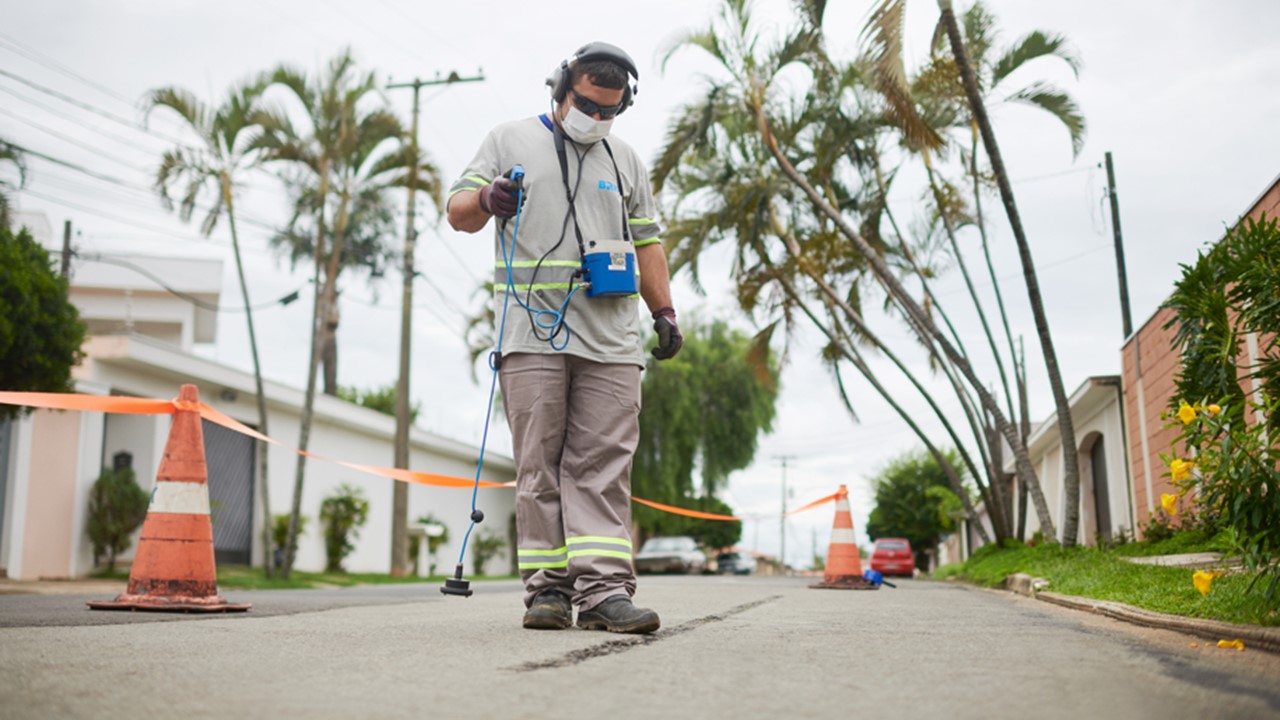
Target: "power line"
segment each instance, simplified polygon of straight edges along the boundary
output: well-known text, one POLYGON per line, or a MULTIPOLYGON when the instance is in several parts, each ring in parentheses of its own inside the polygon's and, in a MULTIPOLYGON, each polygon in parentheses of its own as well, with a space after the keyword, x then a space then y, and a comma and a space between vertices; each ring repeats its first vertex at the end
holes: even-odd
POLYGON ((65 75, 99 91, 108 96, 127 104, 132 105, 132 100, 99 83, 79 74, 51 57, 0 31, 0 45, 9 45, 7 49, 28 59, 65 75))
POLYGON ((131 161, 120 158, 95 147, 54 130, 46 126, 0 106, 0 114, 7 116, 65 142, 109 160, 141 172, 147 172, 143 168, 133 165, 131 161))
POLYGON ((6 70, 0 68, 0 76, 7 77, 42 93, 140 132, 158 139, 184 146, 189 147, 185 141, 136 123, 129 119, 80 100, 6 70))
POLYGON ((106 131, 98 125, 92 124, 75 116, 57 109, 21 94, 8 87, 0 86, 0 91, 50 114, 88 129, 113 141, 145 153, 152 153, 156 151, 141 147, 130 140, 106 131))
POLYGON ((275 300, 253 306, 228 308, 218 304, 210 303, 167 285, 161 278, 139 265, 119 258, 114 258, 98 253, 85 254, 77 251, 72 253, 73 257, 79 258, 87 261, 119 266, 135 271, 151 280, 167 292, 188 302, 200 308, 216 312, 245 312, 249 310, 260 310, 270 308, 277 305, 286 306, 297 300, 304 286, 294 290, 275 300))
MULTIPOLYGON (((39 152, 14 143, 9 144, 24 153, 79 172, 101 181, 106 182, 150 195, 154 189, 119 178, 94 171, 74 163, 39 152)), ((237 213, 236 217, 238 221, 273 232, 279 232, 279 226, 242 213, 237 213)), ((214 208, 194 202, 193 207, 198 210, 205 212, 209 212, 214 208)))

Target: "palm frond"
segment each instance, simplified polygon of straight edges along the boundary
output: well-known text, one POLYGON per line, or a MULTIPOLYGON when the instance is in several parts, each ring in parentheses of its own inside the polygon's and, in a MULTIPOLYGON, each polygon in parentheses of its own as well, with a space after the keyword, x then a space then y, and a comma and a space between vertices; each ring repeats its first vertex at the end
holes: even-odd
POLYGON ((1005 100, 1029 104, 1049 112, 1067 128, 1071 138, 1073 157, 1078 156, 1084 145, 1086 136, 1086 122, 1075 101, 1066 93, 1047 83, 1038 82, 1008 96, 1005 100))
POLYGON ((1058 57, 1067 63, 1078 79, 1081 66, 1081 61, 1077 53, 1069 44, 1064 35, 1034 31, 1019 39, 993 64, 991 74, 991 87, 995 87, 1009 75, 1033 59, 1049 56, 1058 57))
POLYGON ((910 91, 903 59, 902 33, 905 5, 905 0, 883 0, 872 12, 861 35, 866 54, 874 66, 874 85, 884 98, 888 107, 887 115, 902 132, 908 145, 914 149, 939 147, 943 141, 936 131, 920 117, 910 91))

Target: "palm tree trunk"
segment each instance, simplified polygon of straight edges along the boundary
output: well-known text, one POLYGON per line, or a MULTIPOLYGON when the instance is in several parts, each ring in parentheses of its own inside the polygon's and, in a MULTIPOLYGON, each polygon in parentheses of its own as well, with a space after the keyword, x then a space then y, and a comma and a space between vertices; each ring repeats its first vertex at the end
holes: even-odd
POLYGON ((938 0, 942 18, 973 115, 978 125, 985 149, 993 170, 1018 248, 1030 302, 1056 406, 1063 453, 1065 501, 1062 542, 1065 547, 1076 545, 1079 523, 1079 478, 1077 449, 1072 418, 1045 313, 1034 264, 1007 173, 977 83, 950 0, 938 0))
POLYGON ((921 283, 922 292, 939 314, 951 335, 953 343, 962 355, 968 357, 967 350, 944 308, 937 300, 933 294, 922 268, 918 265, 906 239, 899 226, 894 215, 887 202, 887 192, 879 159, 879 153, 873 154, 875 174, 880 195, 885 198, 884 213, 899 240, 899 248, 917 276, 921 283))
MULTIPOLYGON (((894 364, 926 401, 939 419, 971 473, 982 497, 990 508, 991 503, 976 466, 944 413, 930 394, 901 360, 871 329, 857 312, 839 297, 833 288, 821 278, 820 274, 804 267, 801 250, 793 237, 783 229, 771 206, 769 212, 775 232, 783 241, 788 252, 800 266, 802 271, 821 291, 827 299, 826 305, 839 307, 850 323, 894 364)), ((870 370, 859 356, 856 360, 849 355, 848 347, 857 352, 854 344, 841 329, 844 344, 838 344, 842 352, 878 390, 892 406, 902 414, 895 401, 887 395, 876 379, 868 376, 870 370)), ((778 277, 784 288, 810 319, 830 339, 835 340, 830 331, 816 319, 787 280, 778 277)), ((967 495, 963 495, 966 504, 984 542, 990 541, 977 519, 967 495)), ((918 429, 911 418, 904 415, 905 419, 925 444, 932 447, 931 443, 918 429)), ((1007 536, 1002 525, 992 522, 999 540, 1007 536)), ((761 248, 761 258, 768 262, 768 256, 761 248)), ((959 478, 955 478, 957 488, 961 486, 959 478)))
MULTIPOLYGON (((252 310, 244 272, 236 225, 230 177, 224 172, 220 176, 222 193, 226 208, 238 277, 245 310, 253 366, 258 417, 258 432, 265 436, 269 436, 265 395, 252 310)), ((256 444, 258 462, 258 481, 261 491, 263 522, 262 540, 264 551, 263 567, 267 577, 273 576, 274 560, 271 538, 272 520, 268 474, 267 444, 259 439, 256 444)))
MULTIPOLYGON (((1026 388, 1024 383, 1018 381, 1018 356, 1012 336, 1002 291, 992 263, 981 200, 981 191, 976 153, 979 136, 976 123, 971 123, 972 127, 970 166, 974 195, 975 217, 980 236, 986 266, 990 277, 1003 327, 1010 352, 1010 358, 1014 368, 1015 382, 1019 395, 1019 408, 1026 404, 1025 394, 1026 388)), ((1015 414, 1011 407, 1010 412, 1011 419, 1015 414)), ((1023 439, 1025 444, 1027 436, 1024 432, 1023 439)))
POLYGON ((998 404, 982 384, 965 358, 958 353, 924 311, 910 296, 885 262, 846 219, 818 193, 812 187, 782 153, 769 127, 763 107, 757 102, 753 109, 766 147, 789 179, 802 190, 818 210, 828 217, 864 258, 901 308, 924 327, 977 393, 982 404, 996 419, 1001 432, 1013 448, 1019 473, 1035 482, 1031 489, 1037 504, 1038 514, 1048 537, 1056 538, 1052 518, 1039 487, 1038 478, 1018 435, 1000 409, 998 404))
POLYGON ((1016 417, 1013 408, 1013 400, 1003 360, 996 346, 996 342, 982 304, 979 298, 957 241, 954 225, 946 209, 927 148, 922 153, 929 183, 946 234, 967 289, 976 310, 985 334, 997 368, 1005 395, 1008 412, 1011 419, 1016 417))
POLYGON ((290 575, 296 554, 301 504, 305 475, 306 457, 314 415, 314 404, 319 361, 319 344, 324 299, 324 294, 320 285, 321 270, 324 264, 323 250, 326 231, 324 212, 329 186, 328 164, 322 162, 319 169, 320 177, 320 188, 314 245, 313 268, 313 283, 316 294, 313 309, 307 383, 304 398, 298 447, 304 453, 298 455, 282 576, 287 579, 290 575))
POLYGON ((342 268, 341 262, 349 214, 350 192, 344 187, 340 195, 340 201, 332 232, 333 237, 326 270, 325 297, 325 313, 321 321, 322 330, 321 335, 320 358, 324 368, 324 394, 334 396, 338 395, 338 382, 337 369, 338 353, 336 339, 336 334, 339 323, 338 293, 337 288, 339 275, 342 268))
MULTIPOLYGON (((830 341, 834 342, 841 352, 906 423, 913 432, 923 443, 947 476, 953 491, 961 500, 968 515, 984 544, 991 542, 985 528, 978 519, 976 511, 956 471, 923 431, 914 421, 911 415, 897 403, 892 394, 883 386, 870 368, 852 340, 842 328, 838 328, 839 338, 819 320, 803 301, 790 281, 783 277, 778 277, 779 282, 787 293, 811 321, 830 341)), ((872 342, 890 358, 916 387, 940 418, 959 450, 964 452, 950 425, 931 397, 918 382, 875 336, 871 335, 872 342)), ((861 318, 853 321, 863 330, 861 318)))

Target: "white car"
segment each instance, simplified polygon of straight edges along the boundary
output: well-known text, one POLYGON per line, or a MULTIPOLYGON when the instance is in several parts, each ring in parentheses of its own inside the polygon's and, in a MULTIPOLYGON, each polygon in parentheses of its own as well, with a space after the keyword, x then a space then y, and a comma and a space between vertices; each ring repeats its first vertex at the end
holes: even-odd
POLYGON ((635 558, 635 568, 637 573, 671 573, 700 574, 706 570, 707 558, 691 537, 683 536, 674 537, 654 537, 646 541, 635 558))

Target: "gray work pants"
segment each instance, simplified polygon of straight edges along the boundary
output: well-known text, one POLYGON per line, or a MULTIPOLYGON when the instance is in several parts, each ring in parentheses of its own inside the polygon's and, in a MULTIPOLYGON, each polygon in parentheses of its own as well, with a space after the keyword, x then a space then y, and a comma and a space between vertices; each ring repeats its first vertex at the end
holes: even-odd
POLYGON ((566 354, 515 354, 503 357, 500 373, 503 401, 511 430, 517 471, 516 500, 518 564, 526 588, 525 603, 528 607, 539 592, 555 588, 569 596, 574 604, 587 611, 611 595, 634 595, 636 584, 632 560, 630 478, 632 460, 638 443, 641 367, 629 364, 603 364, 566 354))

